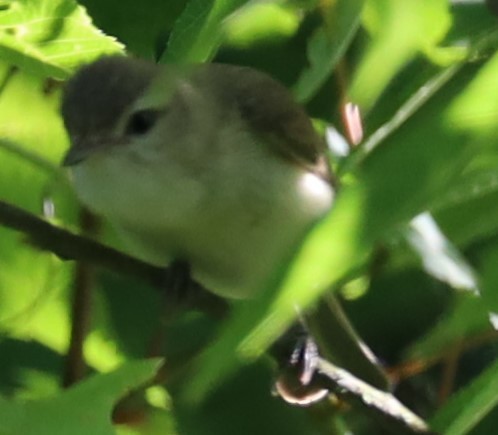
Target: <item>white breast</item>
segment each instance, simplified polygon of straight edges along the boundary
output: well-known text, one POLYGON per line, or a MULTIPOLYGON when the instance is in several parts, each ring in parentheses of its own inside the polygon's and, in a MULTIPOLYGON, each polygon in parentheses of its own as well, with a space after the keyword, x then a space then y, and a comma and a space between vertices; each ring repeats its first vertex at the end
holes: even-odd
POLYGON ((154 155, 154 150, 140 150, 142 163, 131 155, 137 151, 124 149, 93 156, 74 168, 75 187, 82 201, 99 213, 107 216, 124 237, 131 254, 158 265, 166 266, 171 259, 178 258, 189 261, 194 277, 207 288, 220 295, 232 297, 248 297, 261 291, 271 283, 282 270, 311 226, 330 209, 333 198, 333 190, 329 184, 317 176, 268 152, 263 145, 253 143, 246 137, 220 132, 219 144, 226 143, 226 149, 214 157, 198 162, 198 167, 186 169, 183 163, 165 154, 154 155))

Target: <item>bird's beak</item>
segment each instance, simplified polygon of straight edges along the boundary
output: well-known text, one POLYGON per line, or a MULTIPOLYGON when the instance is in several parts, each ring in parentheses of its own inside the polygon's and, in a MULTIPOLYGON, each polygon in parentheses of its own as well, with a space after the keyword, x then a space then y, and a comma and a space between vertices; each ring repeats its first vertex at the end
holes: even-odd
POLYGON ((86 139, 81 140, 73 140, 71 148, 68 151, 62 161, 62 166, 64 167, 73 166, 87 159, 91 155, 100 147, 98 142, 86 139))
POLYGON ((80 148, 73 147, 68 150, 62 162, 62 166, 66 167, 71 166, 73 166, 82 161, 87 157, 85 151, 84 153, 84 149, 80 148))

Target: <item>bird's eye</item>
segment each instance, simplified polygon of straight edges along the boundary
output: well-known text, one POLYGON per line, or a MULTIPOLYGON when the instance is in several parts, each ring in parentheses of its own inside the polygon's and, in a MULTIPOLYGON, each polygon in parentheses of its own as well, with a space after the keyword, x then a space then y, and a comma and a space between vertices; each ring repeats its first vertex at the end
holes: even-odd
POLYGON ((148 133, 154 126, 158 118, 159 114, 158 110, 147 109, 138 111, 132 114, 129 119, 125 131, 127 135, 142 135, 148 133))

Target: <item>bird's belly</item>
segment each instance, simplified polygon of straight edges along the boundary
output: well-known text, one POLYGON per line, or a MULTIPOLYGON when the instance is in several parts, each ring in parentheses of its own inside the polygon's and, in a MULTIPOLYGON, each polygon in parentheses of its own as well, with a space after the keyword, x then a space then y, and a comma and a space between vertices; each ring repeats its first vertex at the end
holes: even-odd
POLYGON ((189 263, 193 279, 210 291, 224 297, 235 298, 245 298, 257 295, 278 280, 286 265, 296 250, 307 229, 302 225, 291 228, 287 226, 276 228, 272 222, 262 222, 258 225, 242 229, 238 226, 220 222, 220 225, 210 225, 203 229, 199 225, 190 233, 180 239, 167 236, 167 231, 133 231, 117 226, 130 253, 146 261, 159 266, 166 266, 173 260, 184 260, 189 263))
POLYGON ((223 198, 210 200, 208 207, 191 216, 190 221, 186 218, 175 228, 157 225, 147 228, 123 228, 122 232, 134 254, 149 262, 163 266, 167 265, 171 260, 178 259, 187 261, 190 265, 193 278, 209 290, 221 296, 235 298, 245 298, 254 296, 277 283, 290 260, 308 231, 329 210, 332 199, 332 192, 329 186, 319 185, 317 192, 310 192, 309 179, 302 179, 303 192, 285 192, 285 201, 274 201, 267 206, 256 209, 248 205, 243 201, 236 205, 223 198))
POLYGON ((98 213, 105 215, 121 234, 130 254, 156 265, 165 266, 175 259, 187 261, 190 265, 193 277, 209 290, 222 296, 241 298, 253 296, 275 283, 311 226, 329 210, 333 199, 333 191, 330 185, 316 175, 283 163, 281 169, 273 164, 267 169, 261 163, 225 174, 213 173, 209 180, 183 176, 172 164, 157 177, 122 176, 118 165, 107 163, 103 169, 97 160, 93 163, 75 168, 75 182, 80 198, 98 213), (254 166, 259 171, 249 170, 254 166))

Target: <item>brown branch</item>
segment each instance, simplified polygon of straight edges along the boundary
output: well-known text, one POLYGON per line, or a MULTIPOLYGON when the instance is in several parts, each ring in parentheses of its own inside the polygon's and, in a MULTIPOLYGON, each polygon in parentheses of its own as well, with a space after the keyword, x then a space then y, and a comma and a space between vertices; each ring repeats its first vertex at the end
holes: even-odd
MULTIPOLYGON (((95 280, 95 268, 83 262, 78 262, 74 274, 72 285, 72 304, 71 327, 69 347, 66 356, 62 384, 64 387, 68 387, 83 379, 87 371, 87 367, 84 355, 84 343, 91 326, 93 292, 95 280)), ((98 219, 88 211, 83 208, 80 213, 80 226, 85 234, 91 236, 97 234, 98 228, 98 219)))
POLYGON ((401 382, 409 378, 425 372, 437 364, 441 363, 449 353, 450 355, 456 347, 461 354, 482 346, 498 342, 498 332, 495 330, 489 330, 464 339, 455 343, 451 343, 447 346, 442 348, 436 353, 430 356, 416 358, 405 361, 398 365, 388 369, 389 376, 397 383, 401 382))
POLYGON ((443 374, 441 382, 438 393, 438 403, 440 407, 443 406, 448 399, 452 392, 454 388, 455 380, 457 374, 459 362, 462 352, 461 346, 457 344, 447 356, 444 360, 443 369, 443 374))
MULTIPOLYGON (((23 233, 28 236, 29 241, 38 248, 49 251, 63 260, 73 260, 90 264, 110 270, 122 275, 135 277, 162 291, 169 291, 163 287, 171 272, 169 268, 157 267, 123 253, 115 249, 101 244, 88 238, 71 233, 13 205, 0 200, 0 224, 23 233)), ((181 302, 191 307, 218 316, 223 315, 226 311, 226 304, 222 299, 203 289, 199 284, 191 282, 192 291, 188 292, 191 299, 181 302)))

